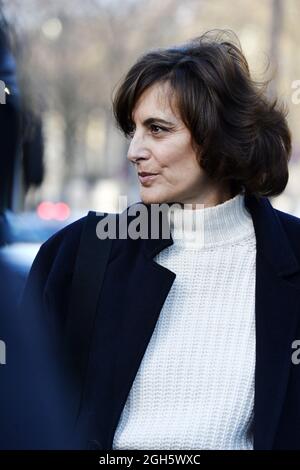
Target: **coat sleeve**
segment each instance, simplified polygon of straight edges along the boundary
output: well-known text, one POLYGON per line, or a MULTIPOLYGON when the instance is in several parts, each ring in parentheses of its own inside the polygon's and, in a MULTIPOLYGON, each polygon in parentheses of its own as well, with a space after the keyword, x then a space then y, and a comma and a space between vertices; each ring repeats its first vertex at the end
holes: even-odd
POLYGON ((54 342, 61 337, 66 319, 72 279, 81 232, 84 218, 69 225, 55 234, 44 243, 40 248, 34 260, 24 288, 19 307, 19 316, 26 321, 29 330, 34 329, 34 326, 40 324, 48 333, 54 342))
POLYGON ((12 444, 13 448, 32 449, 72 448, 71 437, 71 416, 70 391, 60 366, 63 334, 74 266, 84 217, 59 231, 42 245, 34 260, 20 301, 16 327, 15 326, 18 348, 14 355, 13 368, 13 379, 10 386, 17 389, 18 393, 10 398, 7 404, 14 412, 10 418, 12 426, 20 431, 12 437, 12 444))

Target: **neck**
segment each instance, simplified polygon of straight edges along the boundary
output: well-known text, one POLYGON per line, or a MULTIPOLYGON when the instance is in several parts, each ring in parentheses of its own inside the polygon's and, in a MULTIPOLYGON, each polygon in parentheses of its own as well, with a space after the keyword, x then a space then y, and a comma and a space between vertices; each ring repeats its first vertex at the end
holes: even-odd
POLYGON ((203 191, 200 196, 190 199, 183 200, 179 202, 175 202, 182 208, 184 208, 184 205, 187 205, 189 209, 195 210, 199 209, 199 205, 203 207, 212 207, 221 204, 234 197, 234 195, 230 189, 228 188, 219 187, 216 191, 212 191, 211 188, 207 191, 203 191))
POLYGON ((251 216, 247 210, 244 199, 244 194, 241 193, 222 203, 212 206, 204 207, 204 203, 200 209, 199 204, 193 209, 190 205, 183 207, 177 204, 170 207, 169 216, 171 232, 175 244, 185 247, 210 247, 235 242, 252 234, 254 229, 251 216))

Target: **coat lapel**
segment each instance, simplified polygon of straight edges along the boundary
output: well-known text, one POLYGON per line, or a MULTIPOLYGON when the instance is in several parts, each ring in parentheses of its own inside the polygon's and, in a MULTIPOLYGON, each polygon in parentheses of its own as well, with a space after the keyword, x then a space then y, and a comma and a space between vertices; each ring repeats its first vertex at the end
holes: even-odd
MULTIPOLYGON (((108 267, 95 328, 94 346, 90 361, 90 378, 87 383, 92 384, 93 392, 92 403, 96 403, 94 411, 95 431, 91 438, 98 441, 103 449, 111 449, 115 430, 123 408, 153 332, 162 307, 177 275, 155 262, 153 256, 174 243, 170 232, 166 239, 160 235, 158 239, 151 238, 132 243, 124 250, 120 249, 119 253, 108 267)), ((286 392, 292 353, 291 344, 295 338, 300 304, 300 279, 295 277, 300 268, 278 217, 267 198, 256 199, 252 196, 246 196, 245 202, 253 220, 257 242, 256 292, 255 304, 256 316, 256 357, 254 423, 254 449, 271 449, 279 419, 286 392)))
POLYGON ((169 232, 170 237, 144 240, 117 240, 112 251, 112 259, 108 265, 104 282, 95 325, 83 402, 92 404, 93 408, 82 413, 81 420, 85 426, 86 414, 88 420, 93 422, 88 424, 90 440, 98 442, 101 448, 108 449, 112 448, 114 433, 127 398, 166 298, 177 275, 153 261, 154 254, 171 245, 173 241, 169 232), (125 242, 126 248, 122 249, 125 242))

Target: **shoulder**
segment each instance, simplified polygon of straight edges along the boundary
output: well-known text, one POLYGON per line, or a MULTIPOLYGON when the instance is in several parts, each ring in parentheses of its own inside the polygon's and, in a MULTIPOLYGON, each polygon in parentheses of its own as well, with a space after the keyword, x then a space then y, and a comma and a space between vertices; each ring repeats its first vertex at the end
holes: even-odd
POLYGON ((87 218, 87 215, 67 225, 55 233, 42 244, 40 248, 41 251, 54 250, 62 244, 66 244, 68 243, 75 244, 79 242, 83 227, 87 218))
POLYGON ((77 251, 83 227, 87 216, 85 216, 68 225, 61 229, 44 242, 40 247, 35 257, 30 270, 24 290, 21 302, 27 297, 37 296, 41 297, 45 292, 48 287, 54 284, 65 286, 65 280, 71 278, 74 267, 77 251))
MULTIPOLYGON (((33 264, 33 270, 35 266, 48 275, 51 284, 56 284, 64 279, 72 277, 79 248, 81 245, 81 240, 91 240, 91 227, 93 235, 97 236, 97 243, 101 243, 104 234, 104 239, 110 233, 108 237, 113 239, 110 254, 110 260, 123 255, 125 251, 133 255, 139 252, 143 246, 144 239, 140 237, 131 237, 129 231, 130 225, 138 217, 138 232, 140 229, 141 220, 139 218, 141 214, 145 216, 147 224, 151 224, 151 214, 148 206, 141 202, 137 202, 129 206, 119 213, 90 211, 83 217, 66 226, 57 232, 41 245, 33 264), (82 238, 84 232, 84 238, 82 238)), ((90 248, 98 249, 95 243, 90 243, 90 248)), ((134 225, 133 230, 137 227, 134 225)))
POLYGON ((41 246, 34 261, 33 266, 39 262, 40 267, 43 266, 45 270, 49 271, 51 265, 55 264, 67 265, 75 257, 79 244, 81 235, 87 216, 84 216, 61 229, 44 242, 41 246))
POLYGON ((43 243, 38 252, 34 261, 33 265, 38 264, 40 270, 44 270, 49 275, 56 278, 59 282, 63 275, 72 276, 74 271, 75 263, 82 237, 84 232, 86 233, 87 227, 93 228, 93 234, 97 235, 97 226, 101 219, 108 217, 113 218, 117 218, 119 214, 89 211, 88 214, 62 228, 43 243))
POLYGON ((274 209, 289 240, 296 253, 300 255, 300 218, 296 216, 282 211, 277 209, 274 209))
POLYGON ((300 229, 300 218, 296 216, 286 212, 284 212, 278 209, 274 209, 277 215, 285 229, 291 232, 294 232, 299 233, 300 229))

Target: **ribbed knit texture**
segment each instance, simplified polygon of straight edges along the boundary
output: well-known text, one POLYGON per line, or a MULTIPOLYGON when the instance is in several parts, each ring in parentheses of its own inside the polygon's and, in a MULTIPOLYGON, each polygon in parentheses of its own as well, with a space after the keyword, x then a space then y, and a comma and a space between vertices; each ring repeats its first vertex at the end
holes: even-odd
POLYGON ((177 274, 176 278, 164 304, 124 407, 113 439, 113 449, 253 449, 252 425, 253 421, 255 356, 255 285, 256 241, 252 219, 245 206, 243 193, 217 206, 194 209, 195 225, 184 229, 184 238, 179 239, 182 228, 177 219, 180 212, 186 217, 186 209, 180 209, 170 216, 174 244, 161 251, 153 260, 177 274), (193 238, 195 227, 198 236, 193 238))

